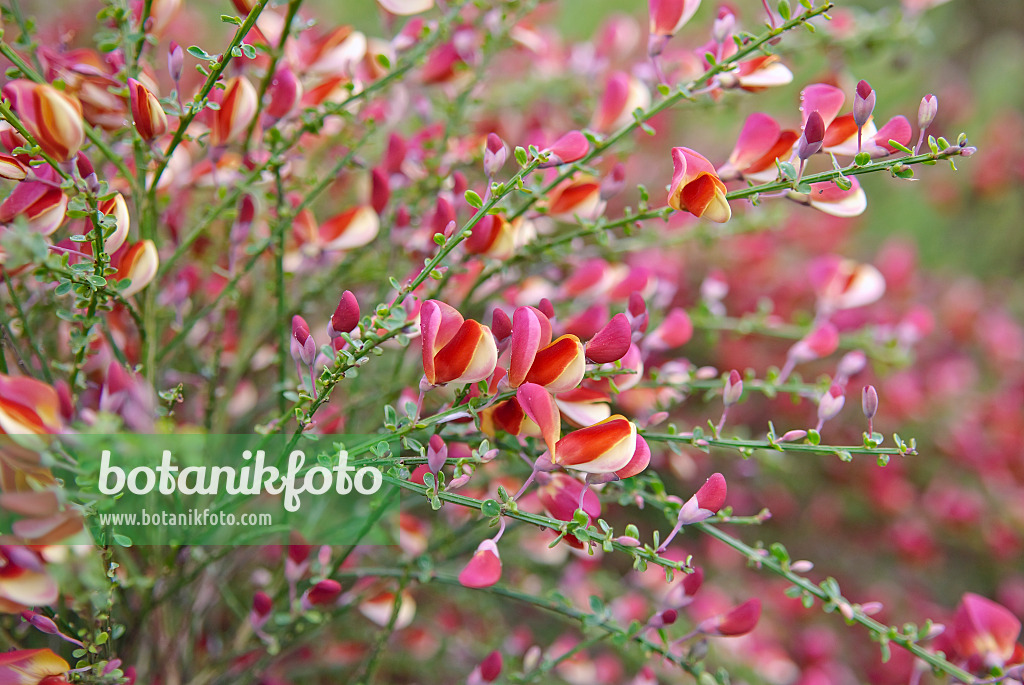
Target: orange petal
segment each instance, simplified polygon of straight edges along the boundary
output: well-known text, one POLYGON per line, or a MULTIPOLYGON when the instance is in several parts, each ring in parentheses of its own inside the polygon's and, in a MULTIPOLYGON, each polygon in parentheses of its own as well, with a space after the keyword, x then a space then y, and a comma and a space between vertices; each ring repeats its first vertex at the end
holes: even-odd
POLYGON ((636 452, 637 442, 636 426, 621 415, 613 415, 604 421, 589 427, 571 433, 557 442, 554 463, 566 467, 589 473, 613 473, 622 469, 628 465, 636 452))
POLYGON ((566 392, 578 386, 582 380, 585 370, 585 358, 583 345, 575 335, 563 335, 546 347, 538 352, 525 380, 545 387, 549 392, 556 393, 566 392))

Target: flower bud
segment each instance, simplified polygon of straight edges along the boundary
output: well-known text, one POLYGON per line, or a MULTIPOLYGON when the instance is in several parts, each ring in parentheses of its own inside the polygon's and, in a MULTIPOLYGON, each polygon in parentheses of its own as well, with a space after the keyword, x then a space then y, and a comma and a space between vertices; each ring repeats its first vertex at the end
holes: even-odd
POLYGON ((823 143, 825 131, 825 127, 824 122, 819 112, 816 110, 810 113, 804 126, 803 132, 797 143, 797 151, 798 157, 802 160, 806 160, 821 150, 823 143))
POLYGON ((372 170, 371 175, 371 205, 378 215, 382 214, 386 207, 390 199, 391 192, 390 187, 390 180, 385 170, 379 167, 372 170))
POLYGON ((842 389, 837 385, 832 385, 828 391, 823 395, 819 401, 818 410, 818 420, 823 423, 837 416, 844 406, 845 402, 845 397, 842 389))
POLYGON ((799 429, 795 429, 786 432, 782 436, 778 438, 778 442, 794 442, 806 438, 808 434, 806 430, 799 429))
POLYGON ((267 90, 266 95, 267 99, 264 111, 275 119, 281 119, 288 115, 299 103, 302 97, 303 91, 302 85, 293 70, 287 66, 282 66, 276 70, 267 90))
POLYGON ((853 110, 854 122, 860 128, 864 126, 871 117, 876 101, 876 93, 866 81, 862 80, 857 85, 854 98, 853 110))
POLYGON ((863 371, 867 364, 867 358, 864 352, 860 350, 854 350, 844 355, 840 360, 837 369, 837 376, 842 378, 847 379, 863 371))
POLYGON ((741 398, 743 391, 743 382, 741 377, 737 370, 732 370, 725 384, 723 394, 723 402, 727 407, 737 403, 741 398))
POLYGON ((862 409, 865 416, 868 420, 873 419, 877 412, 878 408, 878 397, 876 389, 871 385, 863 387, 862 396, 862 409))
POLYGON ((507 159, 508 151, 507 146, 497 134, 493 133, 489 133, 486 140, 483 161, 484 170, 488 177, 493 177, 504 165, 507 159))
POLYGON ((342 586, 335 580, 327 579, 319 582, 307 590, 303 597, 302 602, 303 607, 307 610, 315 606, 323 606, 333 604, 341 594, 342 586))
POLYGON ((20 616, 41 632, 52 635, 60 634, 59 628, 52 619, 37 613, 30 611, 23 611, 20 616))
POLYGON ((712 25, 712 39, 719 44, 724 43, 732 34, 735 28, 735 15, 732 11, 725 7, 721 7, 712 25))
POLYGON ((440 435, 435 434, 429 439, 427 451, 427 464, 431 473, 436 477, 438 473, 445 464, 448 458, 448 447, 440 435))
POLYGON ((331 339, 340 337, 342 333, 348 333, 354 330, 358 325, 360 317, 360 310, 358 302, 351 291, 345 290, 336 309, 329 322, 327 332, 331 339))
POLYGON ((213 112, 213 120, 209 137, 209 144, 213 147, 222 147, 232 142, 242 135, 249 125, 256 113, 258 102, 256 89, 245 77, 239 76, 231 79, 226 83, 219 109, 213 112))
POLYGON ((493 682, 500 676, 503 666, 502 654, 496 650, 490 653, 481 663, 479 668, 481 679, 485 682, 493 682))
POLYGON ((128 78, 131 111, 134 124, 141 138, 148 142, 166 133, 168 129, 167 117, 157 97, 136 79, 128 78))
POLYGON ((290 347, 291 355, 296 362, 311 366, 315 360, 317 350, 315 342, 311 334, 307 323, 300 315, 294 315, 292 322, 292 337, 290 347))
POLYGON ((181 80, 184 62, 183 50, 177 42, 171 41, 169 47, 167 57, 167 68, 173 82, 177 84, 181 80))
POLYGON ((937 114, 938 102, 937 97, 931 93, 922 98, 919 108, 918 117, 918 126, 922 131, 928 128, 933 122, 937 114))

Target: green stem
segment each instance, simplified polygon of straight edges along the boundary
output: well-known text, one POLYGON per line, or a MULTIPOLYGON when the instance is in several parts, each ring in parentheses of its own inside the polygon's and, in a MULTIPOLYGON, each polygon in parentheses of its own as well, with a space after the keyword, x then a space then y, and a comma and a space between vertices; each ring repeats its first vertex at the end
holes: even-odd
MULTIPOLYGON (((723 543, 744 556, 758 568, 763 568, 785 579, 806 593, 826 603, 838 600, 850 602, 841 596, 832 595, 802 576, 795 574, 774 557, 753 548, 713 526, 706 523, 696 523, 691 526, 709 536, 723 543)), ((922 647, 914 640, 900 633, 897 629, 878 622, 860 611, 854 611, 850 620, 865 627, 875 635, 901 647, 934 668, 965 683, 975 682, 974 676, 936 654, 922 647)))
POLYGON ((158 164, 149 187, 155 189, 168 165, 174 152, 183 140, 188 127, 205 105, 205 101, 215 86, 220 77, 233 59, 232 51, 241 44, 244 38, 255 25, 258 18, 270 0, 257 0, 242 24, 238 29, 210 72, 202 86, 179 121, 179 124, 166 150, 163 154, 163 160, 158 164))

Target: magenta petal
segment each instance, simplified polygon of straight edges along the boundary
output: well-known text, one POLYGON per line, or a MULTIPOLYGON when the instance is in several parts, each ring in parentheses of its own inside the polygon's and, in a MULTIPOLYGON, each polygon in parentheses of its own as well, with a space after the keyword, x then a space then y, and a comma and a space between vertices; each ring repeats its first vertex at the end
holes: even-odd
POLYGON ((555 453, 555 445, 560 436, 560 417, 558 409, 553 397, 544 387, 534 383, 524 383, 517 389, 516 398, 524 412, 540 429, 544 440, 553 458, 555 453))
POLYGON ((696 498, 700 508, 713 512, 718 512, 724 504, 727 494, 727 485, 724 476, 720 473, 714 473, 696 493, 696 498))
POLYGON ((550 153, 550 159, 538 168, 546 168, 574 162, 584 157, 589 150, 589 141, 580 131, 571 131, 560 138, 546 151, 550 153))
POLYGON ((876 146, 886 149, 891 153, 897 150, 888 143, 891 139, 905 146, 910 143, 912 135, 912 130, 909 120, 904 116, 900 115, 892 118, 883 126, 878 131, 873 139, 876 146))
POLYGON ((801 94, 802 125, 806 123, 807 119, 812 112, 818 111, 826 128, 839 114, 845 101, 845 95, 841 89, 827 84, 813 84, 806 87, 801 94))
POLYGON ((472 558, 459 575, 458 580, 463 586, 471 588, 481 588, 488 587, 497 583, 501 576, 502 568, 497 546, 492 540, 485 540, 478 547, 472 558))
POLYGON ((520 307, 515 310, 512 318, 511 351, 508 374, 508 380, 511 387, 518 387, 524 380, 533 364, 537 353, 544 344, 542 337, 542 327, 538 314, 530 307, 520 307))
POLYGON ((587 344, 585 349, 587 358, 596 363, 609 363, 621 359, 629 349, 632 333, 629 321, 625 314, 619 313, 614 316, 587 344))

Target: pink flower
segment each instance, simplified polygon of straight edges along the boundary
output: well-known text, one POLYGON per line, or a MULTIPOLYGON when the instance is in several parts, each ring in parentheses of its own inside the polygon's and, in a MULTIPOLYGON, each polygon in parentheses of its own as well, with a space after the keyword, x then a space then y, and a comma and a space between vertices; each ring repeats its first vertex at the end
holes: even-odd
POLYGON ((756 626, 759 620, 761 612, 761 603, 759 599, 753 598, 734 608, 728 612, 702 621, 698 626, 698 632, 711 636, 742 636, 752 631, 756 626))
POLYGON ((538 168, 547 168, 575 162, 583 158, 589 152, 589 142, 580 131, 571 131, 554 142, 550 147, 545 150, 548 154, 548 160, 540 164, 538 168))
POLYGON ((481 542, 473 556, 469 562, 460 573, 458 579, 463 586, 470 588, 482 588, 492 586, 500 580, 502 570, 502 566, 496 543, 489 539, 481 542))
POLYGON ((724 179, 736 178, 764 173, 767 181, 776 176, 775 160, 784 160, 799 137, 798 132, 791 130, 782 130, 779 124, 769 115, 761 113, 753 113, 746 119, 735 146, 726 163, 717 169, 719 176, 724 179))
POLYGON ((681 29, 697 11, 700 5, 700 0, 649 0, 649 31, 652 36, 671 37, 681 29))
POLYGON ((585 347, 586 358, 595 363, 609 363, 621 359, 627 352, 631 343, 631 329, 629 321, 625 314, 618 313, 609 322, 589 340, 585 347))
POLYGON ((678 517, 678 525, 687 525, 705 520, 719 511, 724 504, 727 494, 727 483, 722 473, 713 473, 701 487, 681 508, 678 517))
POLYGON ((1003 606, 984 597, 971 593, 963 595, 952 620, 952 630, 949 636, 957 657, 965 661, 971 669, 987 672, 994 667, 1002 668, 1010 664, 1024 663, 1024 647, 1016 643, 1021 633, 1021 621, 1003 606))

